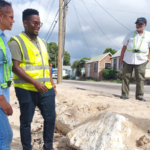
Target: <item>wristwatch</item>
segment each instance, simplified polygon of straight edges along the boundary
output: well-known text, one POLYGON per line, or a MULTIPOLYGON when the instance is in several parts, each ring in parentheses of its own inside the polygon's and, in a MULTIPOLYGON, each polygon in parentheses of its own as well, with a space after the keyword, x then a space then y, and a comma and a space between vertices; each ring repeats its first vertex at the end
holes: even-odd
POLYGON ((53 88, 57 88, 56 87, 55 83, 53 86, 52 84, 53 88))

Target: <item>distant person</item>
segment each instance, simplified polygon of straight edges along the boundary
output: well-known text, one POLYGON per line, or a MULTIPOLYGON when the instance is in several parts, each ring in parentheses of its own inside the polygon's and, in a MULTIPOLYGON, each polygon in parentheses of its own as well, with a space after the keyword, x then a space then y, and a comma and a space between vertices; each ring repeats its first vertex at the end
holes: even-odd
POLYGON ((51 63, 50 65, 50 69, 52 74, 53 74, 53 68, 51 63))
POLYGON ((10 117, 13 113, 13 111, 11 105, 9 104, 10 98, 10 94, 9 90, 12 83, 11 77, 12 65, 11 52, 9 48, 7 43, 7 39, 4 33, 5 30, 12 30, 12 26, 14 22, 14 15, 13 10, 11 5, 12 4, 5 1, 0 1, 0 150, 9 150, 11 149, 11 145, 13 134, 8 118, 9 115, 10 117))
POLYGON ((14 84, 16 95, 19 101, 21 115, 20 116, 20 122, 21 142, 24 150, 32 150, 31 139, 31 124, 35 111, 36 105, 39 108, 44 119, 44 124, 43 139, 44 141, 43 150, 53 150, 53 139, 55 124, 55 116, 56 118, 55 109, 55 101, 56 89, 52 87, 54 87, 54 83, 50 73, 49 64, 49 60, 47 50, 47 46, 45 42, 37 36, 42 25, 39 15, 38 11, 34 9, 27 9, 23 11, 23 23, 25 31, 17 36, 11 38, 9 46, 12 51, 13 66, 14 78, 14 84))
POLYGON ((146 65, 150 60, 150 32, 144 30, 147 24, 147 20, 144 18, 138 18, 136 22, 135 21, 136 26, 136 30, 129 33, 126 37, 123 42, 123 46, 121 54, 121 64, 123 65, 122 80, 122 94, 121 99, 128 99, 129 93, 129 81, 132 75, 134 68, 135 73, 136 83, 136 99, 142 101, 147 101, 143 98, 144 92, 144 85, 145 75, 146 65))

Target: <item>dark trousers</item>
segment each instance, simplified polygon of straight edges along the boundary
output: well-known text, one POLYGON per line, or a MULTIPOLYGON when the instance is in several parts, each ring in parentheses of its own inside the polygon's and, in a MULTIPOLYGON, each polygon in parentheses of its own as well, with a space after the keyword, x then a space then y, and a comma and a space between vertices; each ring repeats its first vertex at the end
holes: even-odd
POLYGON ((122 76, 122 96, 128 97, 129 95, 129 81, 132 76, 133 70, 133 68, 135 72, 136 84, 136 93, 135 95, 136 99, 141 98, 143 98, 144 92, 144 86, 145 74, 146 66, 147 62, 144 63, 139 65, 134 65, 128 64, 124 62, 122 76))
POLYGON ((44 119, 44 131, 43 135, 44 143, 44 148, 47 150, 51 150, 53 147, 53 135, 54 131, 56 114, 55 113, 55 93, 53 88, 49 90, 45 93, 34 92, 19 88, 15 88, 17 98, 18 98, 20 106, 20 114, 21 112, 20 119, 20 128, 21 140, 23 148, 23 150, 32 150, 31 141, 31 124, 35 110, 35 107, 38 106, 44 119))

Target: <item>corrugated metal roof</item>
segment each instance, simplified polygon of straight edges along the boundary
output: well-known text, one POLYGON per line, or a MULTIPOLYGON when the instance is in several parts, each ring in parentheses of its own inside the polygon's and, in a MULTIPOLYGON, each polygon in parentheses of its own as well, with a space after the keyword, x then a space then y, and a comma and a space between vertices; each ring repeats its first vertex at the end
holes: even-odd
POLYGON ((86 62, 86 63, 97 62, 95 61, 100 61, 109 54, 111 55, 111 53, 106 53, 104 54, 103 54, 95 56, 86 62))
POLYGON ((121 53, 121 49, 117 51, 111 58, 120 57, 121 53))

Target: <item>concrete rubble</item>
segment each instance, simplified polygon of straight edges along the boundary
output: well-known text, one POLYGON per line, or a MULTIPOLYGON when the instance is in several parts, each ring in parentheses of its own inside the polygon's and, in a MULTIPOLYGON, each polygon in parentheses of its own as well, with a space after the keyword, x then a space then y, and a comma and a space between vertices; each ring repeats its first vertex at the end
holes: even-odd
MULTIPOLYGON (((35 116, 34 117, 31 130, 32 142, 33 150, 43 150, 43 125, 44 121, 42 117, 38 108, 36 108, 35 116)), ((55 128, 54 135, 54 145, 53 143, 55 150, 75 150, 72 148, 67 146, 66 139, 66 137, 59 131, 55 128)), ((17 149, 13 149, 13 148, 10 150, 22 150, 21 141, 20 143, 20 138, 15 139, 13 140, 17 142, 13 142, 13 146, 17 146, 17 149)), ((17 105, 17 104, 18 103, 14 104, 17 105)))
POLYGON ((94 117, 88 121, 84 124, 78 127, 67 134, 67 144, 79 150, 117 150, 126 149, 127 146, 125 145, 123 141, 127 138, 128 138, 131 133, 131 130, 128 121, 124 116, 113 113, 108 112, 108 113, 103 114, 96 117, 94 117))
MULTIPOLYGON (((32 140, 33 150, 42 150, 43 144, 43 125, 44 121, 42 117, 42 116, 39 117, 34 119, 33 123, 34 125, 32 129, 32 140)), ((55 128, 54 135, 54 144, 55 150, 73 150, 73 148, 68 147, 66 143, 66 138, 61 132, 56 129, 55 128)))
MULTIPOLYGON (((111 95, 108 96, 103 94, 87 91, 82 91, 74 88, 68 87, 60 86, 56 104, 56 126, 54 136, 54 146, 55 150, 150 150, 150 118, 149 120, 150 112, 150 103, 145 101, 145 103, 132 99, 124 101, 119 98, 115 97, 111 95)), ((32 140, 33 150, 42 150, 43 142, 43 119, 40 112, 37 107, 35 113, 33 120, 32 127, 32 140)), ((19 122, 18 120, 19 106, 18 102, 13 101, 12 105, 14 109, 15 107, 16 118, 12 119, 10 117, 13 130, 18 134, 19 132, 19 122)), ((20 137, 17 135, 13 140, 12 146, 11 150, 23 150, 20 142, 20 137)))

